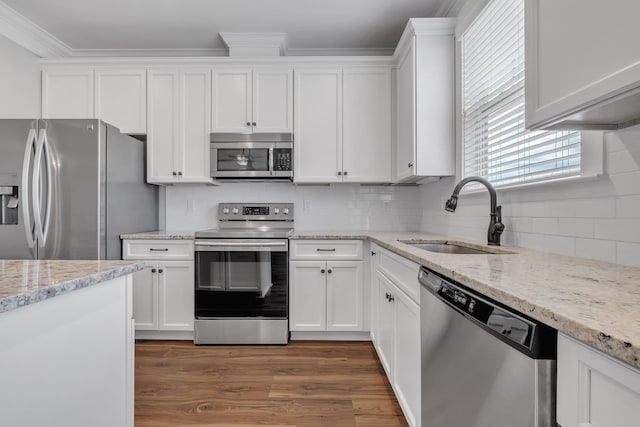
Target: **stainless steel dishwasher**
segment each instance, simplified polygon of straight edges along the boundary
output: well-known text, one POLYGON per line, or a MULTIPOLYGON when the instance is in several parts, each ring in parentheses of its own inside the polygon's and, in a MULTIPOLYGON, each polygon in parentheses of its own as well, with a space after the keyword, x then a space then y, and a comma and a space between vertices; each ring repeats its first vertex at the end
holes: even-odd
POLYGON ((557 332, 471 290, 456 282, 423 267, 418 275, 421 285, 421 317, 422 427, 555 427, 556 343, 557 332))

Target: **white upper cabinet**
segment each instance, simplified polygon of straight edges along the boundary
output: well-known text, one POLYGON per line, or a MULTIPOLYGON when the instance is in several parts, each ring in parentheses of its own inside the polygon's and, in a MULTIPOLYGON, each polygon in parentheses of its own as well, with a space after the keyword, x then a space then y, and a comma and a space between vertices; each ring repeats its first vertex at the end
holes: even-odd
POLYGON ((391 70, 387 68, 356 68, 354 69, 345 69, 343 73, 343 137, 342 156, 343 182, 375 182, 382 183, 391 181, 391 70))
POLYGON ((291 132, 293 117, 292 109, 293 95, 293 73, 291 68, 257 68, 255 69, 217 69, 213 71, 213 79, 212 94, 213 98, 212 121, 211 132, 240 132, 244 133, 261 132, 291 132))
POLYGON ((95 116, 119 128, 121 132, 129 134, 143 134, 147 132, 146 124, 147 116, 146 112, 147 104, 146 100, 147 94, 146 70, 103 70, 95 72, 95 116))
POLYGON ((526 127, 534 129, 571 128, 576 129, 615 129, 636 124, 640 118, 640 49, 637 41, 640 37, 640 27, 636 21, 640 13, 640 2, 633 0, 614 0, 605 2, 597 0, 526 0, 525 6, 526 92, 526 127))
POLYGON ((150 70, 148 76, 148 106, 147 173, 149 182, 161 184, 188 183, 212 183, 209 166, 210 93, 210 71, 206 69, 198 70, 150 70))
POLYGON ((84 119, 96 117, 94 113, 94 71, 85 69, 81 70, 66 69, 43 70, 42 91, 42 117, 55 119, 80 118, 84 119))
POLYGON ((295 73, 295 81, 294 158, 294 181, 300 183, 329 183, 342 181, 342 71, 338 69, 297 69, 295 73))
POLYGON ((410 20, 402 36, 394 55, 397 62, 397 132, 395 181, 402 182, 417 181, 425 177, 455 175, 455 87, 454 38, 455 18, 420 18, 410 20))
POLYGON ((389 67, 330 69, 325 68, 311 69, 295 69, 295 144, 294 181, 298 183, 373 182, 389 182, 391 177, 391 72, 389 67))
POLYGON ((274 69, 264 68, 264 69, 253 69, 253 100, 252 104, 253 108, 252 125, 254 132, 291 132, 293 128, 293 73, 292 69, 274 69))

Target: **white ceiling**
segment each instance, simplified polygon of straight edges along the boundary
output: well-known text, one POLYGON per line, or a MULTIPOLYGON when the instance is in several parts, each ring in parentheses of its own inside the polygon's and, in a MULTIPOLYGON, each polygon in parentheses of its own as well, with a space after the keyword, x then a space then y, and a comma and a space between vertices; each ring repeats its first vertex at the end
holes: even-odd
POLYGON ((351 54, 356 51, 383 51, 395 47, 409 18, 435 16, 446 12, 456 0, 3 0, 5 4, 52 35, 78 54, 108 50, 152 51, 185 50, 185 52, 219 54, 226 48, 219 36, 218 32, 283 32, 288 34, 288 46, 293 54, 298 50, 323 52, 335 54, 341 51, 351 54))

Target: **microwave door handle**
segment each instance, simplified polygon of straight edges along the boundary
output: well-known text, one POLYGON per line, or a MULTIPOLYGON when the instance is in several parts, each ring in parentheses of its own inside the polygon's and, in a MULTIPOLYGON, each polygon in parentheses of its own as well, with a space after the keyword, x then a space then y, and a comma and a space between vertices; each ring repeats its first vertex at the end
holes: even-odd
POLYGON ((274 175, 274 148, 272 144, 269 148, 269 169, 270 175, 274 175))

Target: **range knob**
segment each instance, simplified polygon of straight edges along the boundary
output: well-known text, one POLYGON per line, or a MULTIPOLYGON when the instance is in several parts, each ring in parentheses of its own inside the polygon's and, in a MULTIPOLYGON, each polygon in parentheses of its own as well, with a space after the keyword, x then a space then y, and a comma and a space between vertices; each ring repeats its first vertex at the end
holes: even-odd
POLYGON ((232 212, 235 216, 236 215, 239 213, 239 210, 236 208, 233 208, 232 212))
POLYGON ((274 208, 273 213, 277 215, 277 214, 281 213, 280 212, 279 208, 274 208))
POLYGON ((289 213, 289 209, 288 208, 284 208, 283 210, 283 214, 286 215, 289 213))
POLYGON ((223 208, 223 214, 229 214, 229 208, 223 208))

